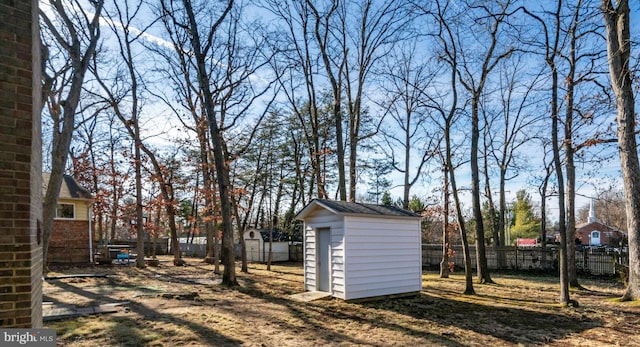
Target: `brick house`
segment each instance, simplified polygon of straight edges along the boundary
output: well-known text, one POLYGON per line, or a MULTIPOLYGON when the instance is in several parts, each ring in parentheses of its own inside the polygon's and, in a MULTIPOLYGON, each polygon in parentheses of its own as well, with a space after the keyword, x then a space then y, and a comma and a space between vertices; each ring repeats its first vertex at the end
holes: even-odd
POLYGON ((587 246, 600 246, 619 247, 622 240, 626 239, 627 235, 625 232, 613 227, 607 225, 600 222, 596 219, 593 201, 590 205, 590 210, 588 219, 585 223, 577 224, 576 227, 576 238, 580 240, 581 244, 587 246))
POLYGON ((40 38, 38 20, 38 0, 24 1, 0 1, 0 74, 2 97, 0 104, 0 169, 0 328, 42 328, 42 271, 41 222, 42 218, 41 175, 42 152, 41 129, 41 107, 40 38))
MULTIPOLYGON (((68 175, 64 175, 63 181, 60 192, 56 214, 52 228, 48 252, 48 263, 89 263, 93 262, 92 255, 95 248, 95 238, 93 234, 93 226, 91 220, 91 208, 92 198, 89 191, 80 186, 74 178, 68 175)), ((46 186, 49 180, 49 173, 43 173, 43 197, 46 192, 46 186)))

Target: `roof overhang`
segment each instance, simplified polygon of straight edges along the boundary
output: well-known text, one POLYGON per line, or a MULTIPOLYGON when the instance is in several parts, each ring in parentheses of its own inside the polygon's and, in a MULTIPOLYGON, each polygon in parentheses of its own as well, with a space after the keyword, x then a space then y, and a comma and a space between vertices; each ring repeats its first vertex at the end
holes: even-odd
POLYGON ((295 217, 296 220, 303 220, 315 211, 319 209, 324 209, 336 215, 343 216, 348 216, 361 217, 365 216, 371 218, 397 219, 412 220, 420 220, 423 218, 421 216, 417 215, 412 216, 408 215, 404 216, 403 215, 381 214, 375 214, 352 212, 346 212, 337 210, 333 208, 329 205, 322 202, 322 200, 314 199, 298 213, 295 217))

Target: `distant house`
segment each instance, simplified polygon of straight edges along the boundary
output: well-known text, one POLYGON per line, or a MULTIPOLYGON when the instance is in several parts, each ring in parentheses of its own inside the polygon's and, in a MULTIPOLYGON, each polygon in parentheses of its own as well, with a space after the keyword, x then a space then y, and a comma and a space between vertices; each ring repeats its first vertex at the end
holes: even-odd
MULTIPOLYGON (((64 175, 49 242, 48 263, 89 263, 93 261, 93 251, 95 247, 91 217, 91 211, 92 197, 88 190, 80 186, 74 178, 68 175, 64 175)), ((43 197, 46 191, 50 176, 50 173, 43 173, 43 197)))
POLYGON ((304 222, 303 236, 304 242, 304 287, 306 291, 326 292, 334 297, 346 300, 407 293, 415 293, 421 291, 421 216, 392 206, 366 204, 318 199, 314 199, 295 218, 304 222))
POLYGON ((576 238, 579 239, 580 243, 585 246, 600 246, 619 247, 621 241, 625 239, 627 235, 625 232, 618 229, 602 223, 598 221, 595 215, 595 211, 593 201, 590 206, 590 210, 588 220, 584 223, 576 225, 576 238))
MULTIPOLYGON (((250 229, 244 232, 244 237, 247 256, 247 260, 253 262, 268 262, 269 250, 270 229, 250 229)), ((289 247, 290 241, 287 234, 286 234, 279 229, 274 229, 271 235, 272 262, 287 261, 289 260, 289 247)))

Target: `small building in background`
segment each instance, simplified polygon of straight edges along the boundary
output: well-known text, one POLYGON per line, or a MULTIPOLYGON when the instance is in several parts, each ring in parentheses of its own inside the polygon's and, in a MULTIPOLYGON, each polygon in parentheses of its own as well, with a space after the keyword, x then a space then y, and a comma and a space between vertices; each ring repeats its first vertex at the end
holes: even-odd
POLYGON ((289 236, 280 229, 273 229, 272 233, 269 229, 249 229, 244 232, 244 238, 247 256, 247 260, 251 262, 268 262, 270 233, 271 235, 271 252, 272 256, 271 261, 276 262, 289 261, 289 245, 290 243, 289 236))
POLYGON ((584 223, 576 225, 576 237, 583 246, 591 246, 596 247, 600 246, 611 247, 620 247, 622 242, 626 239, 627 235, 625 232, 618 229, 602 223, 598 221, 595 215, 593 200, 590 205, 590 210, 588 220, 584 223))
POLYGON ((295 218, 304 222, 303 234, 304 246, 304 287, 306 291, 327 293, 334 297, 346 300, 420 292, 422 287, 421 240, 420 215, 392 206, 367 204, 319 199, 315 199, 300 211, 295 218))
MULTIPOLYGON (((80 186, 72 176, 64 175, 50 237, 47 259, 49 263, 65 263, 70 264, 93 263, 93 253, 95 249, 95 240, 91 213, 92 197, 88 190, 80 186)), ((43 196, 45 195, 50 175, 49 173, 43 173, 43 196)))

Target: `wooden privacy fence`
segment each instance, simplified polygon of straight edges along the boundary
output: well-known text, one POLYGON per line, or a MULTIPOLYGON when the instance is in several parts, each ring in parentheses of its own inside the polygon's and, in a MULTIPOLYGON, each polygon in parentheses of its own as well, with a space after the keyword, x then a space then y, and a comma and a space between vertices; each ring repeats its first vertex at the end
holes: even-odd
POLYGON ((304 247, 302 242, 298 242, 289 245, 289 260, 299 262, 303 261, 303 251, 304 247))
MULTIPOLYGON (((488 267, 493 270, 513 270, 558 271, 559 256, 557 247, 544 249, 537 247, 520 247, 508 246, 495 248, 488 246, 486 252, 488 267)), ((628 254, 616 252, 612 250, 594 249, 583 249, 576 251, 576 268, 578 273, 596 275, 614 275, 621 266, 628 266, 628 254)), ((442 246, 435 244, 422 244, 422 262, 424 268, 439 268, 442 257, 442 246)), ((464 267, 464 259, 461 245, 457 245, 452 247, 455 253, 449 261, 454 263, 455 267, 459 269, 464 267)), ((469 249, 472 266, 475 270, 476 264, 475 246, 470 246, 469 249)))

